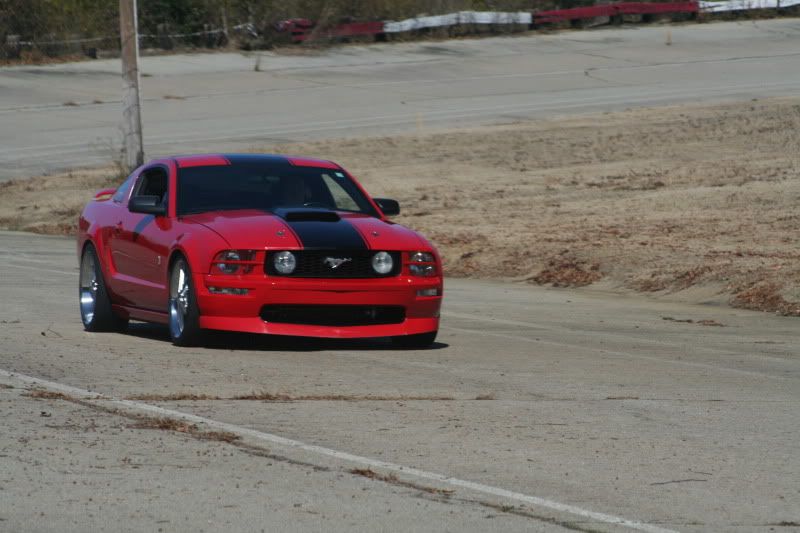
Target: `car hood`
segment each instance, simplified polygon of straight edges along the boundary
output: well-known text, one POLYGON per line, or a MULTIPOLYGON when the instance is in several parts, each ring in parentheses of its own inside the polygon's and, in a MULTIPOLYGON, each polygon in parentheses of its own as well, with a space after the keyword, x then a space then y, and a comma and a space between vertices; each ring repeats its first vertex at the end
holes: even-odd
POLYGON ((426 249, 430 247, 426 240, 413 231, 401 225, 360 214, 341 213, 327 220, 318 219, 312 220, 254 210, 240 210, 203 213, 183 217, 184 222, 202 225, 220 235, 234 249, 248 249, 281 248, 294 249, 313 248, 342 249, 361 248, 393 250, 407 250, 426 249))

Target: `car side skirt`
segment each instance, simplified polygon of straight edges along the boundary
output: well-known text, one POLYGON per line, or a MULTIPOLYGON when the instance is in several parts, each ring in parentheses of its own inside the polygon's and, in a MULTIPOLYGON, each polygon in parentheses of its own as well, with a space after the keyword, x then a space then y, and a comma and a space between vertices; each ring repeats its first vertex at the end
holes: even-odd
POLYGON ((160 312, 122 305, 115 304, 111 306, 113 310, 118 316, 134 320, 163 324, 169 324, 168 314, 160 312))

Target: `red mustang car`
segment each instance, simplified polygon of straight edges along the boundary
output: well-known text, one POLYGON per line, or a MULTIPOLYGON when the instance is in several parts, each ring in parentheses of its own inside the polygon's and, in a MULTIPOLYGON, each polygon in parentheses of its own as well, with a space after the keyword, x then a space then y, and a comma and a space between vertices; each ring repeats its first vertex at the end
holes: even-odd
POLYGON ((390 337, 401 347, 424 347, 433 343, 437 334, 443 286, 440 256, 424 237, 385 218, 400 213, 397 201, 371 198, 346 170, 329 161, 269 155, 198 155, 155 160, 134 171, 119 188, 100 191, 80 215, 77 243, 80 260, 80 313, 87 331, 111 331, 124 329, 130 319, 167 324, 175 345, 197 344, 204 329, 299 336, 338 338, 390 337))

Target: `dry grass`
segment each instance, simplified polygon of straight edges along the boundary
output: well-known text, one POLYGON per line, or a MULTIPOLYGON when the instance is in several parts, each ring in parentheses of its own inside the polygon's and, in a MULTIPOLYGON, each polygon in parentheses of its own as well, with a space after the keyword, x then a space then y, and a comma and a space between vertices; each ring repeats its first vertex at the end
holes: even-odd
POLYGON ((111 167, 97 169, 90 169, 33 178, 0 182, 0 228, 16 231, 25 231, 44 234, 67 235, 74 234, 79 216, 84 204, 92 198, 95 191, 107 187, 117 185, 121 180, 118 171, 111 167))
POLYGON ((138 417, 138 422, 127 426, 132 429, 151 429, 171 431, 188 434, 196 438, 203 440, 210 440, 230 443, 241 439, 241 437, 231 432, 219 431, 206 431, 201 429, 196 425, 180 420, 170 418, 148 417, 138 417))
POLYGON ((63 393, 41 389, 33 389, 23 394, 23 396, 39 399, 51 399, 68 401, 82 406, 135 420, 134 424, 127 426, 132 429, 149 429, 171 431, 187 434, 197 439, 233 443, 239 441, 241 437, 231 432, 205 430, 194 424, 179 419, 163 417, 151 417, 128 412, 79 399, 63 393))
POLYGON ((40 389, 36 389, 22 394, 24 396, 39 399, 53 399, 71 401, 73 400, 73 398, 63 393, 51 391, 40 389))
POLYGON ((191 433, 198 429, 196 425, 183 421, 166 418, 146 418, 128 426, 133 429, 153 429, 166 430, 184 433, 191 433))
POLYGON ((557 287, 586 286, 602 278, 600 270, 600 266, 597 262, 587 265, 586 261, 578 260, 572 257, 568 257, 569 251, 563 251, 558 257, 552 258, 548 261, 543 270, 529 279, 541 285, 549 284, 557 287))
POLYGON ((126 397, 127 400, 140 401, 193 401, 216 400, 221 400, 222 398, 218 396, 212 395, 188 393, 176 393, 167 395, 153 394, 145 394, 133 395, 126 397))
POLYGON ((737 293, 732 302, 733 306, 763 311, 773 311, 785 315, 800 316, 800 303, 795 301, 791 302, 787 301, 780 292, 786 286, 778 280, 766 280, 752 285, 737 293))
MULTIPOLYGON (((729 295, 732 305, 800 316, 800 252, 795 248, 800 221, 796 208, 800 195, 800 97, 734 104, 645 109, 413 135, 263 146, 262 151, 305 154, 337 160, 356 174, 374 195, 396 197, 405 208, 398 221, 423 232, 441 249, 448 276, 516 279, 557 286, 578 286, 601 282, 605 288, 665 294, 700 288, 719 296, 729 295)), ((110 169, 22 180, 0 185, 0 227, 47 233, 69 233, 82 204, 115 173, 110 169)))

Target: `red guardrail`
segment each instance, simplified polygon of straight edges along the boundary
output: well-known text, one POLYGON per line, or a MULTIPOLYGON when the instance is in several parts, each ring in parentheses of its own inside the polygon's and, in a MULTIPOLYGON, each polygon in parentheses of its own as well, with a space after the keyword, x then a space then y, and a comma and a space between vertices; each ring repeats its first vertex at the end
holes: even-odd
POLYGON ((561 22, 607 16, 656 14, 677 13, 681 12, 694 13, 699 11, 698 1, 682 1, 680 2, 659 3, 637 2, 624 2, 612 4, 599 5, 558 10, 544 11, 533 14, 534 24, 539 24, 561 22))
POLYGON ((375 35, 383 32, 383 21, 377 22, 365 22, 342 24, 334 28, 325 35, 332 37, 347 37, 352 36, 375 35))
POLYGON ((617 4, 618 8, 620 14, 651 14, 674 13, 695 13, 699 11, 699 3, 695 1, 685 1, 683 2, 661 3, 633 2, 628 2, 617 4))
MULTIPOLYGON (((533 25, 563 22, 600 17, 611 17, 625 15, 639 15, 681 13, 697 13, 699 9, 698 0, 684 0, 675 2, 623 2, 566 9, 536 12, 532 14, 533 25)), ((313 34, 315 38, 325 39, 362 36, 373 36, 384 33, 384 22, 356 22, 340 24, 332 28, 318 31, 314 34, 316 23, 312 20, 295 18, 282 21, 278 26, 279 31, 286 31, 291 32, 292 42, 299 43, 309 40, 313 34)))
MULTIPOLYGON (((320 31, 313 36, 316 38, 326 39, 341 37, 372 36, 383 33, 383 22, 358 22, 341 24, 329 29, 320 31)), ((303 42, 311 38, 315 24, 309 22, 308 24, 296 25, 292 25, 292 41, 296 43, 303 42)))

